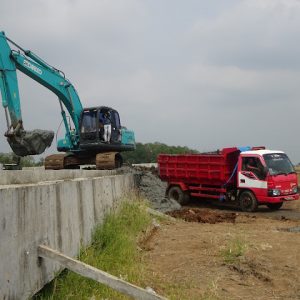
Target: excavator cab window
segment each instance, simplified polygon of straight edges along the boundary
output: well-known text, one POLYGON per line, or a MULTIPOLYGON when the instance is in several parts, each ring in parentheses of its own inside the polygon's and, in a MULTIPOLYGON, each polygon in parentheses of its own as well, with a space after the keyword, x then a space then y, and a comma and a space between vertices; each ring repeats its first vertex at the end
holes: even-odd
POLYGON ((117 111, 111 111, 112 127, 111 139, 112 143, 120 143, 121 141, 121 125, 119 115, 117 111))
POLYGON ((93 140, 97 139, 97 130, 98 126, 97 115, 97 110, 87 110, 89 111, 84 111, 82 115, 81 130, 81 138, 85 140, 93 140))

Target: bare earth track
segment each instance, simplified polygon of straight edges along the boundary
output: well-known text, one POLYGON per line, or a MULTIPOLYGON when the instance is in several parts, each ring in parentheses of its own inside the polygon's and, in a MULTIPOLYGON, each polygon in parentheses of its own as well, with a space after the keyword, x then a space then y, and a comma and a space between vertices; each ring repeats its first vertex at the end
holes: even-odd
POLYGON ((154 289, 162 293, 167 290, 173 290, 172 294, 168 296, 172 299, 300 299, 300 232, 290 232, 286 229, 300 227, 300 219, 289 220, 288 214, 291 204, 295 213, 299 211, 300 203, 287 204, 285 210, 267 213, 264 209, 256 214, 246 214, 235 211, 229 212, 212 207, 208 208, 194 207, 188 207, 168 214, 187 221, 166 222, 147 242, 145 258, 148 272, 156 279, 154 289))

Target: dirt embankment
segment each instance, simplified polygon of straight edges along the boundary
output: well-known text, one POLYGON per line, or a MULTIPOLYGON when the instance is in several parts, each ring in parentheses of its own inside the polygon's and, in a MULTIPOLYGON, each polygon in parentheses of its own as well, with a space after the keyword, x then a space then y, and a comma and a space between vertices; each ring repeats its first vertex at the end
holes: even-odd
POLYGON ((196 222, 179 221, 162 224, 161 228, 147 241, 145 257, 148 272, 155 283, 151 286, 157 291, 174 299, 300 299, 300 232, 289 232, 287 228, 299 228, 300 221, 276 220, 260 217, 235 214, 231 215, 222 212, 214 213, 207 211, 197 211, 192 213, 185 211, 180 215, 176 213, 171 215, 191 221, 190 215, 202 215, 200 221, 198 216, 196 222))

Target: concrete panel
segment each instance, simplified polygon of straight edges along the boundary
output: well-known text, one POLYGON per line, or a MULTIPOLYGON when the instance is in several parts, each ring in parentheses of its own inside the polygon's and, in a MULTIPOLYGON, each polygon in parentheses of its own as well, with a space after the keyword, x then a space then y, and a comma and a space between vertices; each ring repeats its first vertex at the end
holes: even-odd
POLYGON ((134 179, 132 174, 124 174, 105 177, 89 178, 78 178, 71 180, 45 183, 36 185, 0 186, 0 299, 26 299, 42 288, 45 284, 54 278, 55 273, 61 269, 59 265, 46 260, 41 264, 38 259, 37 248, 39 244, 45 244, 70 256, 75 257, 79 252, 81 245, 88 245, 91 240, 91 235, 95 225, 102 222, 105 215, 115 206, 119 203, 121 196, 125 195, 134 188, 134 179))
POLYGON ((117 174, 117 170, 55 170, 33 169, 28 169, 26 170, 16 170, 18 171, 10 170, 0 170, 0 185, 9 185, 28 184, 32 184, 42 182, 52 181, 69 180, 77 178, 92 178, 113 175, 117 174))

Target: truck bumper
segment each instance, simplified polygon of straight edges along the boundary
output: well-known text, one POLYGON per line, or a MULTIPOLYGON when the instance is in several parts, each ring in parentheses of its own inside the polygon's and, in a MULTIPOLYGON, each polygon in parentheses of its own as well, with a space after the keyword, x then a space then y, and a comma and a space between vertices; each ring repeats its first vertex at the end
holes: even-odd
POLYGON ((259 199, 257 199, 260 204, 267 203, 278 203, 282 202, 298 200, 299 198, 299 194, 293 194, 291 195, 284 195, 273 197, 268 196, 266 197, 259 197, 259 199))

